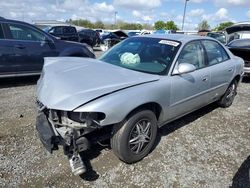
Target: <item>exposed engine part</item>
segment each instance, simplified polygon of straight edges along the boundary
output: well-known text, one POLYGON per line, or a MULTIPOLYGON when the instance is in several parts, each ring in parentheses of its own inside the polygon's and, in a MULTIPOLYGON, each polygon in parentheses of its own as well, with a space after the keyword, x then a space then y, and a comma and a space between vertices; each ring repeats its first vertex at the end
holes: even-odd
MULTIPOLYGON (((79 135, 77 134, 80 132, 74 129, 71 129, 71 145, 69 147, 70 150, 72 150, 72 154, 70 153, 68 153, 68 156, 71 168, 74 175, 79 175, 83 174, 86 170, 86 167, 82 160, 80 155, 79 154, 80 151, 78 150, 80 149, 77 144, 77 141, 76 141, 79 135)), ((80 144, 81 146, 82 144, 83 149, 87 149, 87 146, 84 147, 84 143, 79 142, 80 144)), ((84 138, 83 138, 79 141, 84 141, 84 138)), ((85 139, 87 140, 86 137, 85 139)))
POLYGON ((101 146, 106 147, 110 145, 108 144, 103 144, 99 141, 96 142, 101 146))
POLYGON ((81 152, 87 150, 90 146, 88 139, 84 137, 81 137, 76 140, 76 144, 78 148, 78 151, 81 152))
POLYGON ((86 167, 81 158, 78 152, 77 154, 73 154, 73 155, 69 157, 69 161, 71 169, 74 175, 80 175, 86 172, 86 167))

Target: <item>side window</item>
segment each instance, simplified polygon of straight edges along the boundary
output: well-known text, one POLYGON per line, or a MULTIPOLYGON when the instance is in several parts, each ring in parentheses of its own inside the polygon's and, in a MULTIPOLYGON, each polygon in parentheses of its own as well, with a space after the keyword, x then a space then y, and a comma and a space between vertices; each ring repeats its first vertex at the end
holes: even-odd
POLYGON ((193 41, 184 46, 184 47, 181 52, 178 58, 178 62, 179 64, 184 63, 189 63, 194 65, 197 69, 201 69, 201 68, 205 67, 205 62, 203 48, 200 42, 201 41, 193 41))
POLYGON ((76 33, 76 32, 75 28, 71 27, 64 27, 63 29, 63 33, 66 34, 72 34, 76 33))
POLYGON ((51 29, 50 32, 51 33, 56 34, 54 35, 58 35, 63 34, 62 27, 55 27, 51 29))
POLYGON ((4 37, 2 25, 0 23, 0 39, 3 39, 4 37))
POLYGON ((12 39, 28 41, 43 41, 45 40, 45 36, 38 32, 37 31, 25 26, 17 24, 9 24, 9 28, 12 36, 12 39))
POLYGON ((218 43, 214 41, 206 40, 205 40, 201 42, 203 43, 203 44, 207 53, 208 63, 208 65, 212 65, 217 64, 221 62, 225 61, 229 59, 229 57, 227 53, 223 47, 218 43))

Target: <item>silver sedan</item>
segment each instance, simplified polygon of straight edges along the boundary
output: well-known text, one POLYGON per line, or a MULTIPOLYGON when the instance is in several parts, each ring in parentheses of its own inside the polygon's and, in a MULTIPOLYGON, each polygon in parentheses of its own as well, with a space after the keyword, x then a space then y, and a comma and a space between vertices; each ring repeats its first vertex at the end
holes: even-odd
POLYGON ((36 125, 41 141, 50 152, 58 148, 58 145, 63 145, 64 152, 68 157, 73 173, 77 175, 84 173, 86 169, 79 153, 88 149, 90 144, 99 143, 105 139, 110 139, 111 147, 116 155, 123 161, 127 163, 133 163, 142 159, 150 152, 155 141, 158 128, 180 117, 211 103, 216 102, 222 107, 229 107, 233 102, 236 92, 237 86, 241 79, 243 71, 243 60, 233 55, 230 51, 217 41, 206 37, 167 34, 169 35, 154 35, 131 37, 118 44, 102 55, 99 59, 65 57, 59 58, 46 58, 44 67, 37 86, 37 103, 39 111, 36 125))

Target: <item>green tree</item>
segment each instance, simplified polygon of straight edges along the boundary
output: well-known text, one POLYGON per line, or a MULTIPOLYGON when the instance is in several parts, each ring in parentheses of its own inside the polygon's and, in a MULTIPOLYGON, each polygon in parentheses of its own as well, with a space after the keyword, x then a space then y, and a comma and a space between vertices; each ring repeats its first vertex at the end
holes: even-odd
POLYGON ((168 30, 175 30, 173 31, 179 30, 179 29, 175 23, 173 22, 175 21, 167 21, 166 24, 165 29, 168 30))
POLYGON ((203 20, 202 22, 198 24, 198 30, 209 30, 210 29, 210 25, 208 24, 207 20, 203 20))
POLYGON ((216 31, 221 31, 228 27, 232 26, 234 23, 232 22, 225 22, 221 23, 216 27, 212 30, 216 31))
POLYGON ((94 24, 88 20, 83 19, 75 20, 70 19, 66 21, 67 23, 74 24, 75 25, 84 27, 89 28, 93 28, 94 26, 94 24))
POLYGON ((153 26, 149 24, 146 23, 142 25, 143 29, 149 30, 153 30, 153 26))
POLYGON ((154 28, 157 30, 164 29, 166 27, 166 23, 163 21, 160 20, 154 23, 154 28))
POLYGON ((105 27, 104 23, 101 21, 96 21, 94 25, 94 28, 104 29, 105 27))

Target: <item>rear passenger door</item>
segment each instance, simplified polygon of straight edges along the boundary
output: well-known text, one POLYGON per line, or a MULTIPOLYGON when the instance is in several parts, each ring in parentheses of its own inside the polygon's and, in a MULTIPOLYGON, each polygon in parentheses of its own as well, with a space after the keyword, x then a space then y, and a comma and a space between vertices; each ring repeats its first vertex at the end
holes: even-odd
POLYGON ((224 94, 227 88, 230 83, 229 83, 232 78, 234 74, 235 68, 229 56, 223 46, 217 42, 213 40, 203 40, 202 43, 204 47, 206 52, 208 68, 211 73, 210 87, 209 100, 213 101, 217 100, 220 96, 224 94))

